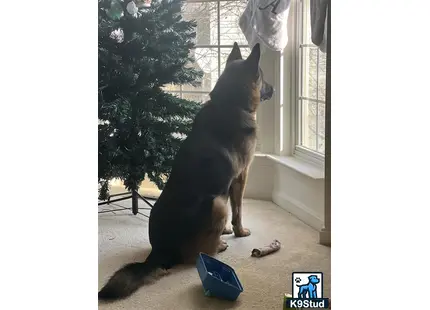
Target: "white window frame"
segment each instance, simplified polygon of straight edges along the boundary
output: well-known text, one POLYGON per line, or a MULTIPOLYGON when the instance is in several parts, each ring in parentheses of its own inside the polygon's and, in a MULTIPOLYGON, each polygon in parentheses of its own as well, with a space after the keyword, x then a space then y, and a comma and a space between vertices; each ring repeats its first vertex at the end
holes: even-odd
MULTIPOLYGON (((294 107, 292 115, 294 118, 293 122, 295 126, 292 139, 293 145, 293 154, 294 156, 322 167, 323 166, 325 157, 323 153, 318 152, 300 145, 301 137, 301 125, 302 120, 301 111, 300 99, 303 99, 320 104, 325 104, 325 100, 313 99, 315 98, 300 97, 302 86, 301 84, 302 80, 302 63, 303 57, 301 57, 300 52, 301 47, 316 47, 312 44, 302 44, 303 32, 303 27, 304 19, 303 21, 304 0, 293 0, 295 3, 295 13, 296 17, 295 24, 295 31, 294 33, 295 37, 294 41, 295 59, 295 70, 296 88, 294 92, 294 96, 293 103, 294 107)), ((318 110, 317 108, 316 122, 318 127, 318 110)), ((319 71, 317 62, 317 79, 319 71)), ((318 138, 318 132, 317 135, 317 140, 318 138)))
MULTIPOLYGON (((315 151, 299 145, 300 125, 301 119, 299 105, 299 99, 301 76, 299 47, 302 29, 302 10, 303 0, 292 0, 288 24, 289 40, 287 47, 283 52, 275 52, 265 49, 260 64, 264 72, 265 79, 275 87, 274 97, 268 102, 262 104, 257 113, 257 121, 260 133, 256 152, 281 156, 290 156, 320 167, 324 167, 324 155, 315 151)), ((208 2, 217 3, 218 36, 216 44, 196 44, 195 48, 212 48, 218 51, 218 74, 221 70, 221 48, 232 48, 233 45, 221 45, 220 16, 220 2, 235 1, 238 0, 185 0, 191 3, 197 3, 208 2)), ((178 94, 182 99, 184 94, 209 94, 211 90, 184 90, 181 85, 178 90, 168 92, 178 94)), ((247 45, 241 44, 239 48, 251 48, 247 45)))

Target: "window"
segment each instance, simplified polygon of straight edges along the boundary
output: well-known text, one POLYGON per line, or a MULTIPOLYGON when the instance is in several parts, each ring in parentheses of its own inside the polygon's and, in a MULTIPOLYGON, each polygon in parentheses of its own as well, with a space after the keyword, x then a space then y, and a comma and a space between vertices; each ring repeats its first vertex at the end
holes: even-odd
POLYGON ((297 43, 298 60, 297 67, 298 86, 296 102, 297 119, 296 126, 296 130, 295 155, 310 157, 317 161, 322 161, 324 157, 325 145, 325 116, 326 62, 326 53, 321 52, 319 48, 311 42, 310 5, 310 0, 298 0, 297 21, 297 34, 298 38, 297 43))
POLYGON ((238 43, 244 58, 251 54, 246 40, 238 24, 239 19, 247 4, 247 0, 187 0, 183 7, 183 18, 187 20, 194 20, 197 22, 196 33, 196 45, 192 52, 195 59, 195 63, 190 65, 200 68, 204 73, 200 86, 196 88, 190 85, 166 85, 165 90, 181 98, 192 100, 199 102, 206 102, 209 98, 209 94, 223 70, 228 56, 232 48, 235 41, 238 43))

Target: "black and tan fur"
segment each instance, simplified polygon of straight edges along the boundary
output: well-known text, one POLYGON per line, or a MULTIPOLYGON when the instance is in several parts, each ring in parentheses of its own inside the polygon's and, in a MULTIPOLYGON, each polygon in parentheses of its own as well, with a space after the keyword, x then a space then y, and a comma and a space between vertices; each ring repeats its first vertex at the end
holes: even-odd
POLYGON ((184 141, 176 157, 168 182, 151 211, 149 222, 149 238, 153 249, 145 262, 128 264, 114 274, 98 294, 99 300, 114 300, 129 296, 143 284, 145 276, 157 268, 170 269, 173 265, 195 263, 198 253, 202 252, 213 255, 227 248, 227 244, 220 238, 223 233, 232 233, 230 229, 226 228, 228 213, 227 202, 229 198, 232 212, 232 228, 236 237, 247 237, 251 232, 242 225, 242 201, 249 167, 253 158, 256 142, 256 111, 260 102, 272 96, 273 88, 263 80, 261 69, 259 68, 260 46, 256 45, 247 59, 243 60, 238 46, 236 42, 228 58, 226 67, 210 95, 210 100, 205 103, 195 118, 192 131, 184 141))

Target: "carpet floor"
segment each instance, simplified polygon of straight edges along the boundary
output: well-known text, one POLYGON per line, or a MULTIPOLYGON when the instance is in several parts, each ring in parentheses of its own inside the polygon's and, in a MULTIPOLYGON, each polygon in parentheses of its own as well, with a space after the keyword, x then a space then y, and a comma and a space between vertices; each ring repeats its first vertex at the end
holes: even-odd
MULTIPOLYGON (((254 200, 244 200, 243 225, 250 229, 252 234, 244 238, 236 238, 232 235, 222 236, 230 244, 227 250, 216 257, 234 268, 244 288, 243 292, 234 303, 204 296, 203 289, 196 268, 179 266, 172 269, 170 273, 149 284, 144 286, 128 299, 112 303, 99 303, 99 309, 105 310, 134 309, 144 310, 169 309, 199 310, 206 309, 257 309, 261 310, 282 309, 283 294, 291 292, 291 278, 294 271, 312 272, 319 271, 324 273, 323 297, 330 297, 330 248, 318 244, 318 232, 308 226, 286 211, 270 202, 254 200), (270 244, 275 238, 282 242, 282 248, 277 252, 261 258, 250 257, 252 249, 270 244)), ((150 251, 147 228, 148 219, 141 215, 134 216, 127 212, 122 211, 115 214, 109 213, 99 214, 99 290, 116 269, 128 262, 143 261, 150 251)), ((123 206, 131 202, 123 202, 123 206)), ((146 214, 150 211, 141 211, 146 214)), ((143 202, 139 202, 143 208, 143 202)))

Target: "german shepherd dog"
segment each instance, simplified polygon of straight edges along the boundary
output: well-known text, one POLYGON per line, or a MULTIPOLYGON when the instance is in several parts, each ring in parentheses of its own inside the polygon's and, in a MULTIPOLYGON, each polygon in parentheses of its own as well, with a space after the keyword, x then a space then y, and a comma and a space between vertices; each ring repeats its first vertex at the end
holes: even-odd
POLYGON ((98 294, 99 300, 114 300, 124 298, 135 292, 144 282, 144 278, 157 269, 169 269, 178 264, 194 264, 200 251, 212 255, 225 250, 229 245, 219 237, 223 234, 234 233, 236 237, 244 237, 250 235, 250 231, 242 225, 242 201, 249 167, 253 158, 256 144, 256 111, 260 102, 272 98, 273 87, 264 81, 262 72, 259 66, 260 54, 260 45, 256 44, 248 58, 243 60, 238 44, 234 42, 234 46, 227 60, 225 69, 210 94, 210 98, 196 115, 191 133, 187 136, 175 158, 170 176, 163 191, 151 210, 149 221, 149 238, 152 250, 146 261, 127 264, 112 276, 98 294), (228 214, 227 202, 229 198, 232 212, 232 230, 226 227, 228 214))

